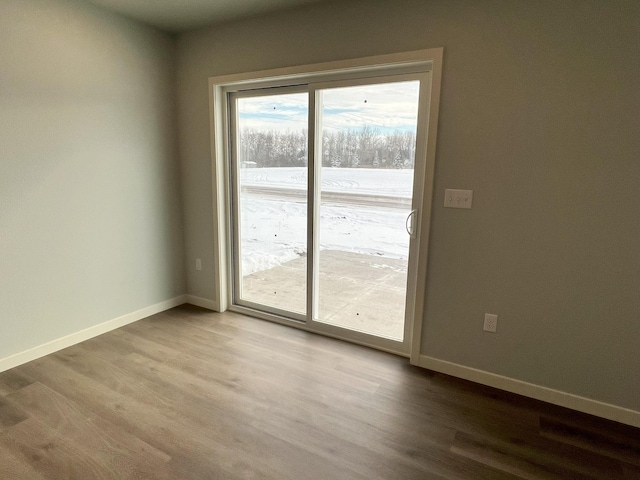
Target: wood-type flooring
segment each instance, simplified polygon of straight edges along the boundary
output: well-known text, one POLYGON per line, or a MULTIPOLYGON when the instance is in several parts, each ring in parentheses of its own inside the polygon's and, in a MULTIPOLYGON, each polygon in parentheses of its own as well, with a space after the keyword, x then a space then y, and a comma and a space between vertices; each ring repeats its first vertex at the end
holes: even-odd
POLYGON ((459 480, 556 479, 640 479, 640 430, 410 366, 407 359, 233 313, 220 314, 185 305, 143 320, 0 374, 0 480, 70 479, 222 479, 311 480, 320 479, 459 480))

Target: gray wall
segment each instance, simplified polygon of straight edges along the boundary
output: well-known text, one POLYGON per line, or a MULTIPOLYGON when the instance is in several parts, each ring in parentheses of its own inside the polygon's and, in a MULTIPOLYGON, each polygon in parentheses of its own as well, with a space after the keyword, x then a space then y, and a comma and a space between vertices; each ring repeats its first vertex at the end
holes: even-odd
POLYGON ((422 354, 640 411, 640 157, 640 4, 636 0, 562 1, 396 0, 392 1, 341 1, 183 34, 178 39, 178 82, 180 153, 184 193, 188 293, 212 299, 214 280, 207 77, 211 76, 434 47, 445 48, 431 244, 422 354), (469 211, 442 208, 445 187, 474 189, 474 208, 469 211), (499 314, 498 335, 482 333, 483 313, 499 314), (192 268, 195 257, 203 258, 204 270, 198 273, 192 268))
POLYGON ((174 40, 169 36, 78 2, 46 0, 1 0, 0 5, 0 359, 97 324, 180 295, 185 291, 181 201, 176 142, 174 40))

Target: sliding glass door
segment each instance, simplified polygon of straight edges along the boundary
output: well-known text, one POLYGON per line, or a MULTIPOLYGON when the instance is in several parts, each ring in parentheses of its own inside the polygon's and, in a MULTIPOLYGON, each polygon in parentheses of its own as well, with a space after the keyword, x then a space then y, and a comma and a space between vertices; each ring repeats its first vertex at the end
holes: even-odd
POLYGON ((319 232, 319 244, 316 287, 317 309, 312 320, 402 342, 405 332, 405 308, 410 237, 407 225, 411 218, 419 89, 420 81, 414 80, 319 89, 316 96, 319 122, 316 128, 323 143, 316 157, 316 173, 319 179, 317 227, 319 232))
POLYGON ((306 313, 307 293, 307 175, 308 153, 307 145, 308 93, 298 93, 295 89, 276 89, 264 92, 260 91, 236 98, 231 110, 235 123, 233 148, 234 200, 234 280, 235 300, 240 304, 302 319, 306 313))
POLYGON ((413 298, 408 292, 408 272, 417 247, 413 240, 419 218, 418 201, 414 198, 416 166, 421 162, 416 156, 420 98, 426 78, 424 74, 403 74, 271 88, 240 89, 228 94, 233 288, 232 304, 266 314, 304 323, 310 329, 393 350, 408 350, 407 303, 413 298))

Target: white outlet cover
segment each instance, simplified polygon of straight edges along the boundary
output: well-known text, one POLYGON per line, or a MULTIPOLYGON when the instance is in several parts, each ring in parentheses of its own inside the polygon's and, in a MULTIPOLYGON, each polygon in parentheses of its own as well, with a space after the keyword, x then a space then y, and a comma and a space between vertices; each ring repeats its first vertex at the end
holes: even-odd
POLYGON ((494 314, 490 314, 486 313, 484 319, 484 325, 483 330, 488 332, 495 333, 497 332, 497 322, 498 316, 494 314))

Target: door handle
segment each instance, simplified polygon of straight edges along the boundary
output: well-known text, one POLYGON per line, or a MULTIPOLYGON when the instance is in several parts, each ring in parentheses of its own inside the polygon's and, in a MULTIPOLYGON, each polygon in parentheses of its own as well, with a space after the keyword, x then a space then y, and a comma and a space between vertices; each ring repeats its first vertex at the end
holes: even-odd
POLYGON ((416 236, 415 222, 414 219, 416 213, 417 215, 417 209, 413 209, 408 215, 405 222, 405 227, 407 232, 410 236, 411 238, 415 238, 416 236))

